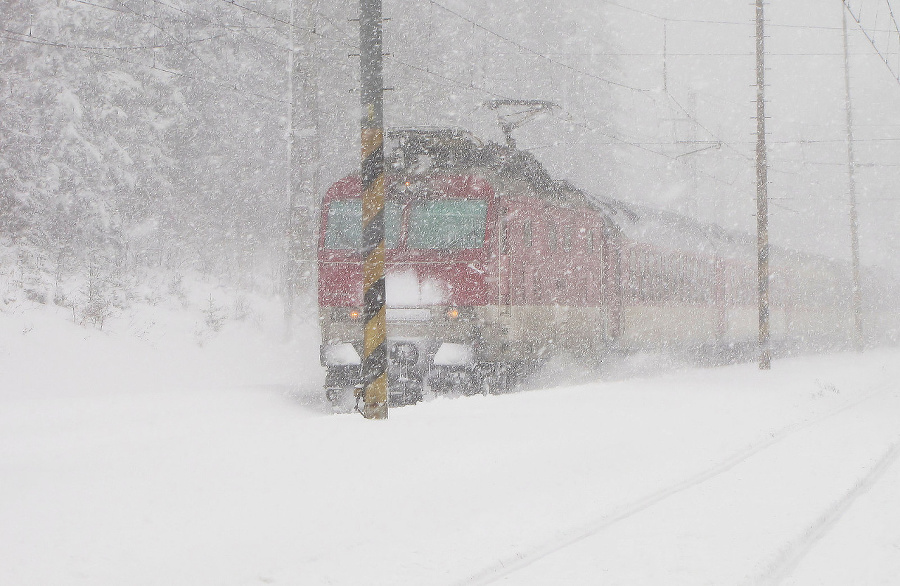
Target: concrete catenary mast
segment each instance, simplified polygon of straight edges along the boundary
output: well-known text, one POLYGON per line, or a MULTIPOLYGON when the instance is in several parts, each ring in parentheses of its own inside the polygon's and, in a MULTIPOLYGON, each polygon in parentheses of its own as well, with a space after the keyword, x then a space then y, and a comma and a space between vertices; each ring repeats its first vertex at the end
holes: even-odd
POLYGON ((756 111, 757 133, 756 162, 757 186, 758 274, 759 344, 759 369, 764 370, 771 369, 769 297, 769 249, 768 226, 767 171, 765 100, 765 63, 764 0, 756 0, 756 63, 757 85, 756 111))
POLYGON ((360 0, 361 108, 361 156, 363 256, 364 329, 362 374, 364 407, 361 412, 368 419, 386 419, 388 415, 388 395, 385 289, 385 246, 384 213, 385 201, 383 97, 382 0, 360 0))
POLYGON ((286 325, 289 335, 294 311, 294 299, 298 293, 312 294, 317 280, 315 259, 317 244, 316 232, 319 160, 318 72, 315 42, 317 0, 293 0, 291 8, 291 42, 289 54, 290 85, 289 146, 290 171, 289 176, 289 202, 286 226, 286 261, 284 265, 284 305, 286 325))
POLYGON ((846 5, 842 3, 842 19, 844 62, 846 122, 847 132, 848 169, 850 217, 851 253, 852 261, 852 295, 853 329, 852 337, 854 348, 859 351, 863 349, 862 299, 860 277, 860 259, 858 229, 857 198, 856 194, 855 173, 856 164, 853 146, 853 123, 850 80, 848 38, 846 12, 846 5))

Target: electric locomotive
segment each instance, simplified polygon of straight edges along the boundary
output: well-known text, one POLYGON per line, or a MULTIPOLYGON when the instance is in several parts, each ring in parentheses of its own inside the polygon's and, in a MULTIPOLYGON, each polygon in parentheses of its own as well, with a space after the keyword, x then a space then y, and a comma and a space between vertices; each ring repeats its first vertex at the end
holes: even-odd
MULTIPOLYGON (((484 143, 465 131, 454 129, 406 129, 387 132, 385 195, 386 274, 389 400, 392 405, 415 403, 425 391, 470 393, 503 391, 556 352, 565 352, 586 363, 601 360, 610 354, 652 350, 725 353, 753 347, 756 335, 756 293, 755 240, 674 214, 630 205, 582 191, 567 182, 553 179, 532 154, 504 145, 484 143)), ((363 336, 360 178, 353 174, 332 185, 323 199, 318 249, 321 362, 326 368, 326 394, 333 403, 349 403, 360 386, 363 336)), ((776 342, 830 340, 846 341, 848 273, 840 263, 773 247, 773 338, 776 342)))
MULTIPOLYGON (((389 356, 389 400, 396 405, 419 400, 425 387, 439 392, 452 389, 465 393, 483 392, 508 386, 511 377, 547 352, 560 328, 560 310, 569 296, 585 305, 588 284, 571 273, 559 278, 572 280, 570 285, 546 277, 541 268, 538 239, 555 238, 560 249, 572 250, 573 238, 589 243, 594 254, 580 266, 605 276, 603 250, 606 236, 600 214, 590 232, 548 234, 575 221, 581 206, 575 190, 566 184, 553 181, 530 154, 494 144, 484 144, 466 132, 453 129, 409 129, 387 133, 385 230, 386 240, 386 310, 389 356), (510 219, 527 215, 534 221, 517 227, 528 234, 513 234, 510 219), (530 247, 528 268, 519 253, 530 247), (535 294, 543 299, 528 309, 526 299, 534 301, 535 294), (548 215, 549 208, 560 208, 556 213, 548 215), (562 209, 569 218, 557 217, 562 209)), ((362 327, 361 201, 359 176, 350 176, 331 186, 323 200, 319 244, 319 303, 322 337, 321 362, 327 368, 326 393, 336 403, 360 384, 362 327)), ((580 323, 596 317, 583 312, 575 318, 580 323)), ((596 289, 594 310, 601 305, 596 289)))

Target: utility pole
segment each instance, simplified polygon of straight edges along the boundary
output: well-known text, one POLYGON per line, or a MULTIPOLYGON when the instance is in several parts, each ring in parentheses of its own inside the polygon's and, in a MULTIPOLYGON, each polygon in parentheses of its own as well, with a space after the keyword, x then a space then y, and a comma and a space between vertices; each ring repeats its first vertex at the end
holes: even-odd
POLYGON ((668 97, 668 43, 667 39, 668 19, 663 19, 663 91, 668 97))
POLYGON ((764 0, 756 0, 756 58, 757 92, 756 106, 757 134, 756 162, 757 180, 758 280, 759 336, 759 370, 769 370, 771 366, 769 295, 769 250, 768 227, 767 172, 765 100, 765 59, 764 0))
POLYGON ((851 253, 852 259, 852 274, 853 282, 852 286, 853 334, 853 346, 858 351, 862 351, 863 347, 862 303, 861 296, 860 263, 855 175, 856 162, 853 147, 853 126, 849 63, 848 34, 847 30, 846 5, 842 3, 842 17, 845 83, 845 98, 847 137, 850 216, 851 253))
POLYGON ((318 88, 315 39, 317 0, 292 0, 291 13, 291 44, 289 53, 290 91, 288 144, 290 165, 288 217, 286 223, 286 261, 284 265, 284 309, 287 333, 291 333, 295 297, 300 292, 312 294, 316 280, 316 256, 317 244, 316 231, 319 157, 318 88))
POLYGON ((361 79, 361 160, 363 285, 364 303, 364 352, 362 369, 364 406, 361 414, 370 419, 386 419, 388 415, 388 397, 385 286, 385 248, 384 209, 385 205, 383 95, 383 35, 382 0, 359 0, 361 79))
MULTIPOLYGON (((699 211, 699 187, 697 161, 696 157, 689 158, 689 167, 691 175, 691 190, 687 205, 687 214, 694 219, 698 219, 699 211)), ((696 89, 692 87, 689 93, 688 106, 689 110, 695 119, 699 119, 697 108, 697 94, 696 89)), ((692 123, 691 128, 690 140, 692 144, 696 145, 698 140, 697 125, 692 123)))

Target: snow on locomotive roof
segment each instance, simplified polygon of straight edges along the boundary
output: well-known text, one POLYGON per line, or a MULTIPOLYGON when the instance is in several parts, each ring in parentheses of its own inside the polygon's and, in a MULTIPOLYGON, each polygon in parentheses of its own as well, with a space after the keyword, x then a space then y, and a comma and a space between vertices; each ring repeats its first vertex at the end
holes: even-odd
POLYGON ((639 205, 621 203, 632 213, 619 215, 613 220, 622 234, 632 240, 653 245, 659 248, 675 251, 714 254, 724 257, 736 257, 747 258, 755 254, 755 240, 749 235, 733 231, 729 231, 717 225, 702 223, 692 218, 666 211, 639 205))
POLYGON ((630 240, 674 251, 716 254, 725 257, 750 257, 754 256, 755 240, 750 235, 732 231, 673 213, 589 193, 564 180, 554 179, 533 153, 491 142, 485 143, 466 130, 454 128, 404 128, 389 130, 387 162, 391 170, 415 174, 426 174, 436 171, 485 169, 503 181, 521 181, 526 183, 537 196, 558 203, 572 205, 588 205, 603 213, 612 228, 630 240))

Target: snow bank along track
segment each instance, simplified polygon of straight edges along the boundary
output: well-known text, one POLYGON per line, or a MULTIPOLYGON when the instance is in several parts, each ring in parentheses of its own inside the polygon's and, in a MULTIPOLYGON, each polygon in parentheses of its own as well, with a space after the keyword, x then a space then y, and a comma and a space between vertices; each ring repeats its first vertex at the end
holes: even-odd
MULTIPOLYGON (((677 483, 642 497, 580 527, 570 529, 526 551, 496 561, 461 581, 455 582, 455 586, 467 586, 491 584, 579 542, 583 541, 674 496, 699 486, 725 474, 759 454, 804 430, 809 430, 850 412, 873 399, 882 397, 893 391, 891 398, 898 398, 896 383, 888 377, 874 385, 860 397, 837 407, 813 419, 794 422, 763 438, 710 467, 677 483)), ((821 514, 800 537, 780 549, 775 557, 751 583, 777 584, 791 572, 803 557, 815 544, 840 518, 856 499, 869 490, 900 455, 900 437, 893 437, 888 449, 848 491, 821 514)))

